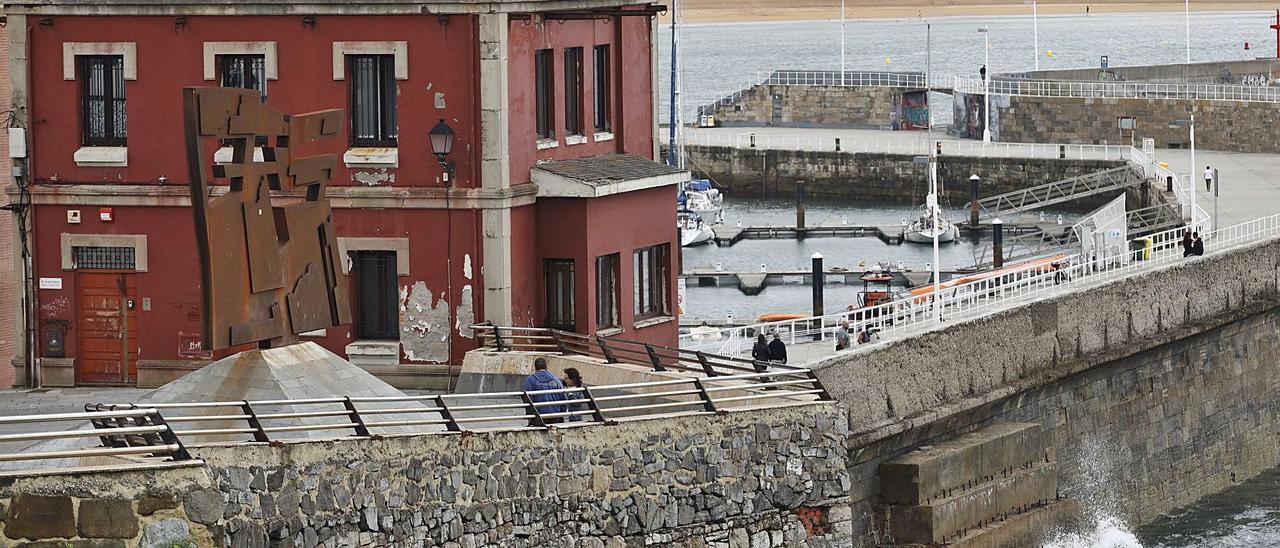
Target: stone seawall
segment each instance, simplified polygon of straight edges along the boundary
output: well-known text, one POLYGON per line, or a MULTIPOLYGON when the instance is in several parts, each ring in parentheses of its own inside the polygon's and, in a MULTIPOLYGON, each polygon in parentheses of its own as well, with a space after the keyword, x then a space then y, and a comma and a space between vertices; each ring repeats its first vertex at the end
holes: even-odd
POLYGON ((793 86, 787 85, 757 85, 745 91, 733 103, 699 108, 701 113, 714 115, 719 126, 823 127, 878 127, 891 125, 893 112, 901 110, 903 89, 886 87, 793 86))
POLYGON ((992 107, 998 120, 998 140, 1005 142, 1031 142, 1085 144, 1130 144, 1130 138, 1127 130, 1121 135, 1118 125, 1118 117, 1136 117, 1136 137, 1139 144, 1143 138, 1153 138, 1158 148, 1190 148, 1190 136, 1186 127, 1171 126, 1172 122, 1188 118, 1192 107, 1196 114, 1196 147, 1206 150, 1265 153, 1280 153, 1280 143, 1275 136, 1280 123, 1280 104, 1221 101, 1176 101, 1160 99, 1098 99, 1007 97, 1007 107, 992 107))
POLYGON ((847 546, 850 541, 845 413, 834 404, 668 418, 543 432, 539 430, 199 448, 192 451, 206 462, 200 467, 18 478, 0 483, 0 546, 23 546, 24 539, 51 541, 31 546, 111 547, 236 546, 442 546, 447 548, 552 546, 613 547, 650 545, 706 547, 847 546))
POLYGON ((1280 339, 1276 335, 1280 326, 1280 240, 1272 239, 1225 255, 1190 260, 1102 286, 1074 291, 976 320, 956 323, 918 337, 834 358, 818 365, 818 374, 830 392, 850 408, 852 503, 856 536, 864 547, 877 543, 884 516, 878 501, 880 464, 916 447, 933 444, 989 425, 1016 421, 1040 424, 1059 461, 1061 491, 1090 505, 1099 505, 1138 525, 1280 463, 1280 339))
MULTIPOLYGON (((913 155, 821 151, 771 150, 712 146, 699 146, 688 149, 696 176, 711 178, 733 195, 793 197, 796 180, 806 180, 808 196, 820 198, 922 202, 927 192, 927 165, 913 163, 913 155)), ((989 196, 1125 165, 1119 161, 995 158, 940 156, 939 175, 946 199, 957 205, 969 202, 969 177, 975 173, 983 177, 979 193, 989 196)), ((1103 205, 1115 196, 1100 196, 1080 200, 1076 207, 1087 209, 1103 205)))

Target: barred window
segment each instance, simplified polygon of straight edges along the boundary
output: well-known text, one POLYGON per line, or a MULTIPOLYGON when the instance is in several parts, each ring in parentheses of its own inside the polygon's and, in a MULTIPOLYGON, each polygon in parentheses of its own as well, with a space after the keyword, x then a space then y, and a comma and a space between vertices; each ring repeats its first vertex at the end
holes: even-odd
POLYGON ((73 269, 97 269, 132 270, 136 269, 135 249, 130 247, 83 246, 74 246, 72 249, 73 269))
POLYGON ((379 147, 396 147, 398 135, 394 55, 348 55, 351 86, 351 98, 352 146, 379 147))
POLYGON ((356 309, 355 328, 357 339, 364 340, 399 340, 399 328, 397 274, 397 257, 395 251, 360 251, 353 253, 353 272, 356 285, 356 309))
POLYGON ((576 331, 574 292, 574 279, 575 263, 573 259, 546 259, 544 263, 546 310, 546 327, 572 332, 576 331))
POLYGON ((123 55, 98 55, 96 56, 78 56, 80 63, 82 91, 82 141, 85 146, 122 146, 126 145, 127 125, 127 117, 125 97, 124 64, 123 55))
POLYGON ((260 91, 263 103, 267 101, 267 96, 264 55, 218 55, 217 59, 221 76, 221 83, 222 87, 249 89, 260 91))

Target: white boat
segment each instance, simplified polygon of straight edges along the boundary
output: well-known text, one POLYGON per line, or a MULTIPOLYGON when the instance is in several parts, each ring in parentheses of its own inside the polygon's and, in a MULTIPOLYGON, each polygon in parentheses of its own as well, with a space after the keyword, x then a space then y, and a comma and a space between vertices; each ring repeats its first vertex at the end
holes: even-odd
POLYGON ((717 224, 723 222, 723 195, 719 190, 712 187, 709 181, 703 180, 693 180, 688 182, 677 197, 677 203, 680 208, 697 214, 706 222, 710 224, 717 224))
POLYGON ((933 215, 931 215, 928 207, 926 207, 924 213, 917 219, 909 224, 904 232, 904 240, 908 242, 926 244, 934 242, 935 234, 939 243, 946 243, 954 241, 958 233, 958 228, 939 211, 937 213, 938 226, 933 226, 933 215))
POLYGON ((713 231, 703 220, 697 213, 685 210, 682 210, 677 212, 677 226, 680 231, 682 248, 704 243, 711 240, 713 236, 713 231))

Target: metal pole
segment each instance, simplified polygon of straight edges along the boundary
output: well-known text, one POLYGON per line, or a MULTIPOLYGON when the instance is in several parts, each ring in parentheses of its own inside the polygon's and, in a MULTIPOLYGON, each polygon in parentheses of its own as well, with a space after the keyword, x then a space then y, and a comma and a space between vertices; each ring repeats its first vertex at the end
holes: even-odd
POLYGON ((676 137, 678 149, 676 156, 677 162, 676 167, 683 170, 686 166, 686 161, 684 147, 684 134, 682 92, 682 64, 680 60, 678 44, 679 28, 681 20, 680 0, 672 0, 673 34, 673 64, 675 68, 674 77, 676 111, 675 109, 676 137))
POLYGON ((841 31, 841 41, 840 50, 841 56, 840 67, 841 71, 840 80, 840 85, 844 85, 846 65, 846 17, 845 12, 846 2, 845 0, 841 0, 841 23, 840 27, 841 31))
POLYGON ((1033 12, 1033 29, 1035 53, 1034 57, 1035 59, 1035 69, 1040 71, 1038 36, 1038 7, 1037 0, 1032 0, 1033 12))
POLYGON ((1217 175, 1217 170, 1214 171, 1213 186, 1213 206, 1214 210, 1212 220, 1212 229, 1216 231, 1218 224, 1218 200, 1220 185, 1220 181, 1217 175))
POLYGON ((1190 23, 1189 0, 1185 0, 1185 15, 1186 37, 1186 63, 1191 64, 1190 47, 1190 23))
POLYGON ((986 69, 984 80, 984 104, 983 143, 991 143, 991 134, 989 126, 991 117, 990 112, 990 98, 989 87, 992 71, 989 61, 989 31, 985 26, 982 30, 984 37, 984 65, 986 69))
POLYGON ((939 240, 940 233, 938 196, 937 191, 937 170, 936 157, 931 154, 929 163, 930 175, 930 194, 928 200, 931 212, 931 222, 933 230, 933 256, 932 267, 934 304, 938 320, 942 320, 942 295, 940 291, 939 240))
POLYGON ((1197 196, 1198 191, 1194 175, 1197 169, 1195 157, 1195 126, 1194 103, 1193 101, 1193 111, 1191 115, 1189 128, 1191 145, 1191 167, 1188 176, 1192 222, 1193 229, 1196 229, 1196 221, 1195 217, 1197 196))
POLYGON ((677 93, 677 58, 676 51, 677 45, 676 32, 677 28, 676 11, 673 0, 673 9, 671 25, 671 56, 670 65, 669 126, 669 148, 667 158, 667 164, 674 167, 678 165, 677 154, 677 93))
POLYGON ((970 226, 976 228, 979 224, 979 186, 980 178, 975 174, 970 177, 970 226))

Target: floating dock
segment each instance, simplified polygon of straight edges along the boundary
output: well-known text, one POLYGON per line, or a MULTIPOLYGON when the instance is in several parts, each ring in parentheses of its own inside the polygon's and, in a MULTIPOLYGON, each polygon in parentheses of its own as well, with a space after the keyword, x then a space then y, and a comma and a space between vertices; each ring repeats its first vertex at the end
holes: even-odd
MULTIPOLYGON (((787 226, 766 226, 744 227, 720 224, 712 227, 713 239, 717 246, 724 247, 731 246, 743 240, 784 239, 803 239, 811 237, 876 237, 890 245, 899 245, 904 243, 905 226, 899 225, 858 226, 847 225, 803 227, 787 226)), ((1069 225, 1062 225, 1055 223, 1005 223, 1004 228, 1006 237, 1039 232, 1053 233, 1071 229, 1069 225)), ((960 233, 967 236, 978 235, 990 232, 991 228, 989 224, 982 224, 975 227, 965 224, 957 224, 960 233)))

